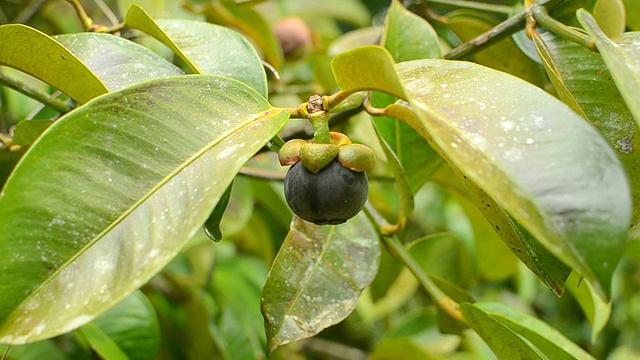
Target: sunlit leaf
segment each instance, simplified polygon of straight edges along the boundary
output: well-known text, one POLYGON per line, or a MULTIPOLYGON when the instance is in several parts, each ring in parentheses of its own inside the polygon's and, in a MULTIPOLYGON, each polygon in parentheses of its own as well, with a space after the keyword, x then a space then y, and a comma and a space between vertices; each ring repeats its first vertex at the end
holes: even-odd
POLYGON ((269 353, 281 345, 313 336, 322 330, 341 321, 354 310, 363 289, 373 281, 379 264, 380 250, 376 231, 366 217, 361 214, 346 223, 338 226, 319 226, 308 223, 295 217, 292 223, 290 231, 273 263, 263 291, 262 310, 265 320, 269 353))
POLYGON ((173 258, 207 218, 212 208, 243 164, 277 132, 289 115, 272 108, 261 95, 245 85, 229 78, 206 75, 194 75, 152 80, 101 97, 58 120, 29 150, 15 170, 0 196, 0 269, 0 342, 18 344, 55 336, 87 323, 143 284, 173 258))
POLYGON ((143 81, 161 77, 180 75, 184 73, 181 69, 144 47, 123 38, 107 34, 93 33, 81 33, 54 36, 54 39, 63 45, 84 63, 107 87, 111 92, 143 81))
POLYGON ((420 118, 424 127, 443 156, 504 208, 556 257, 591 280, 600 296, 608 297, 612 273, 621 257, 631 216, 631 203, 626 175, 613 151, 594 129, 565 105, 538 88, 497 71, 467 62, 436 60, 409 61, 398 65, 399 81, 388 52, 376 47, 367 47, 337 56, 332 63, 337 82, 349 91, 377 90, 399 95, 409 101, 420 118))
POLYGON ((533 316, 520 312, 501 303, 491 302, 475 303, 474 305, 502 324, 529 341, 549 359, 568 360, 578 359, 591 360, 595 360, 592 356, 567 338, 554 328, 533 316))
POLYGON ((186 20, 162 20, 154 21, 140 6, 132 5, 127 13, 125 20, 126 25, 140 30, 155 38, 171 49, 188 67, 192 72, 197 73, 227 76, 243 82, 253 88, 266 98, 267 95, 266 74, 260 59, 250 43, 246 39, 236 32, 226 28, 208 23, 186 20))
POLYGON ((519 359, 525 360, 544 359, 541 355, 507 327, 499 322, 480 308, 472 304, 462 303, 460 308, 465 319, 468 323, 483 339, 492 350, 498 359, 504 360, 519 359))
MULTIPOLYGON (((570 41, 545 33, 540 37, 555 62, 559 82, 553 82, 560 95, 564 92, 560 88, 564 87, 571 95, 577 106, 583 109, 584 116, 596 127, 617 153, 628 175, 632 190, 634 209, 633 223, 640 223, 640 176, 636 176, 640 168, 640 151, 636 151, 640 146, 640 129, 636 124, 630 111, 627 107, 616 86, 607 67, 599 54, 591 51, 570 41)), ((566 98, 561 97, 566 104, 566 98)))
POLYGON ((599 28, 592 15, 583 10, 578 10, 578 17, 585 30, 592 36, 622 96, 636 121, 640 125, 640 103, 637 98, 637 95, 640 90, 640 47, 637 42, 640 40, 640 32, 626 33, 619 37, 617 44, 611 41, 599 28))
POLYGON ((399 0, 393 0, 387 14, 382 38, 380 44, 386 48, 397 62, 412 60, 432 58, 441 58, 438 36, 435 31, 427 21, 404 8, 399 0))
POLYGON ((76 57, 72 53, 50 37, 39 31, 21 24, 9 24, 0 26, 0 65, 9 66, 22 71, 52 85, 80 103, 84 103, 96 97, 108 92, 104 84, 76 57))

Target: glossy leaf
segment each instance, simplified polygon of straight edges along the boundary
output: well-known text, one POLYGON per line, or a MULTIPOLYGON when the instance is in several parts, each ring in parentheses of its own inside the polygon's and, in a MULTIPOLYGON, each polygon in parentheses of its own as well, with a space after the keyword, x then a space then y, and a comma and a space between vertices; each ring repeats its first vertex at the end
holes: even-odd
POLYGON ((619 40, 618 44, 611 41, 599 28, 594 19, 590 14, 583 10, 578 10, 578 18, 585 29, 593 38, 622 96, 635 119, 637 124, 640 126, 640 103, 637 99, 637 95, 640 90, 640 48, 637 44, 640 39, 640 32, 626 33, 619 40))
POLYGON ((399 64, 399 70, 412 97, 410 101, 421 117, 434 140, 454 165, 489 195, 557 257, 593 281, 601 295, 606 297, 609 291, 611 276, 622 254, 631 213, 631 204, 626 176, 617 158, 606 142, 580 117, 550 95, 524 82, 495 71, 468 63, 432 60, 399 64), (503 96, 497 98, 499 89, 503 89, 503 96), (474 79, 484 79, 474 85, 474 79))
POLYGON ((146 48, 131 41, 112 35, 96 33, 81 33, 77 34, 59 35, 53 38, 63 45, 84 63, 107 87, 111 92, 144 81, 156 78, 185 74, 182 70, 146 48))
POLYGON ((386 48, 397 62, 412 60, 432 58, 441 58, 438 36, 435 31, 427 21, 404 8, 399 0, 393 0, 387 14, 382 38, 380 44, 386 48))
POLYGON ((0 26, 0 65, 10 66, 33 76, 55 87, 80 103, 84 103, 96 97, 108 92, 107 88, 84 64, 67 49, 42 32, 21 24, 10 24, 0 26))
POLYGON ((69 331, 90 321, 140 286, 170 261, 201 226, 224 191, 243 164, 277 132, 289 115, 272 108, 261 95, 245 85, 228 78, 204 75, 151 80, 104 96, 62 117, 30 149, 16 168, 0 196, 0 267, 0 343, 17 344, 39 340, 69 331))
POLYGON ((460 305, 460 309, 465 319, 468 323, 489 346, 497 357, 499 359, 509 360, 522 359, 524 360, 543 359, 541 355, 507 327, 499 322, 482 309, 472 304, 464 303, 460 305))
POLYGON ((354 310, 362 290, 372 282, 379 265, 380 250, 376 231, 363 213, 339 226, 317 226, 294 217, 290 231, 273 263, 263 291, 262 310, 265 320, 269 353, 281 345, 313 336, 322 330, 341 321, 354 310))
POLYGON ((223 27, 207 23, 187 20, 162 20, 154 21, 140 6, 132 5, 127 13, 125 20, 126 25, 140 30, 155 38, 168 47, 195 73, 218 75, 234 78, 250 86, 260 93, 263 97, 267 97, 267 89, 266 76, 260 59, 250 43, 238 33, 223 27))
POLYGON ((265 60, 272 66, 279 71, 282 66, 284 59, 281 46, 269 25, 259 13, 249 6, 238 4, 234 1, 210 1, 204 8, 198 11, 206 16, 207 21, 237 29, 248 36, 256 45, 264 56, 265 60))
POLYGON ((392 93, 402 92, 405 85, 408 93, 400 95, 410 102, 442 155, 504 208, 555 256, 591 280, 601 297, 608 297, 612 274, 622 254, 631 213, 631 204, 626 176, 616 156, 599 134, 566 106, 543 91, 522 81, 487 68, 466 62, 431 60, 405 62, 397 65, 403 81, 394 73, 387 70, 393 67, 389 54, 381 48, 368 47, 340 55, 334 59, 333 66, 337 82, 351 91, 374 90, 392 93), (373 80, 374 73, 386 75, 373 80), (357 65, 362 70, 350 71, 357 65), (364 59, 365 63, 358 63, 356 59, 364 59))
POLYGON ((533 316, 520 312, 501 303, 493 302, 485 302, 483 303, 475 303, 474 305, 502 324, 504 325, 530 342, 548 359, 569 360, 577 359, 594 360, 592 356, 567 338, 554 328, 533 316))
MULTIPOLYGON (((98 336, 106 336, 129 360, 142 360, 155 358, 158 352, 160 337, 160 330, 154 309, 149 301, 142 292, 136 291, 115 306, 80 329, 84 331, 86 326, 91 326, 94 333, 99 332, 98 336)), ((110 355, 102 357, 111 359, 110 355)))
MULTIPOLYGON (((565 39, 558 38, 549 33, 541 35, 540 40, 544 41, 545 47, 555 62, 558 78, 554 85, 561 95, 563 91, 559 88, 564 88, 570 93, 575 105, 581 108, 585 116, 609 143, 616 152, 626 170, 631 185, 634 208, 633 222, 637 224, 640 220, 640 176, 636 176, 640 167, 640 151, 635 150, 640 147, 640 129, 636 124, 631 113, 621 96, 601 56, 565 39)), ((561 97, 566 104, 568 99, 561 97)))

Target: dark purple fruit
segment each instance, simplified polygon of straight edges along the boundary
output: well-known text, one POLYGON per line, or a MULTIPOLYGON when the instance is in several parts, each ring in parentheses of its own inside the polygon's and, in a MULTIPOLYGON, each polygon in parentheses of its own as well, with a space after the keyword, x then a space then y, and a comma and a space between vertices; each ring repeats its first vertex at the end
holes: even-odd
POLYGON ((287 173, 284 185, 285 197, 289 206, 296 215, 305 220, 319 225, 340 224, 353 217, 361 211, 367 199, 368 191, 368 180, 365 172, 353 171, 343 167, 337 160, 333 160, 318 172, 314 174, 303 166, 301 161, 291 167, 287 173))

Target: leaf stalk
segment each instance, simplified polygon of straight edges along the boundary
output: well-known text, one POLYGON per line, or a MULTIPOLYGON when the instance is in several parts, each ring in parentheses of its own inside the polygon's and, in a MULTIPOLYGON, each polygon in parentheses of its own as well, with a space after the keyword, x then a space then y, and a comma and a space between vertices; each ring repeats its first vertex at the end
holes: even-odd
POLYGON ((541 6, 533 6, 531 9, 531 13, 536 22, 544 28, 559 36, 589 49, 590 51, 597 52, 597 48, 594 41, 588 35, 584 34, 577 30, 562 23, 550 16, 547 9, 541 6))

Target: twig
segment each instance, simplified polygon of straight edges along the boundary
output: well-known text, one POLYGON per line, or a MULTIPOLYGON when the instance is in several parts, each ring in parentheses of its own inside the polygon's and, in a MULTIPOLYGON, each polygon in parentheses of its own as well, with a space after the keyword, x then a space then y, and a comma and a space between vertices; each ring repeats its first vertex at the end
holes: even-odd
POLYGON ((15 90, 53 108, 62 113, 70 112, 71 108, 66 103, 60 100, 53 97, 46 93, 34 88, 27 85, 19 81, 0 73, 0 84, 5 85, 15 90))
POLYGON ((533 6, 531 9, 531 13, 536 22, 544 28, 557 35, 584 47, 594 52, 597 52, 597 48, 594 41, 589 36, 578 31, 558 21, 550 16, 547 9, 541 6, 533 6))
POLYGON ((513 11, 513 7, 509 6, 492 4, 473 1, 461 0, 423 0, 422 4, 423 3, 431 5, 438 5, 442 6, 455 8, 475 10, 494 13, 510 15, 513 11))

